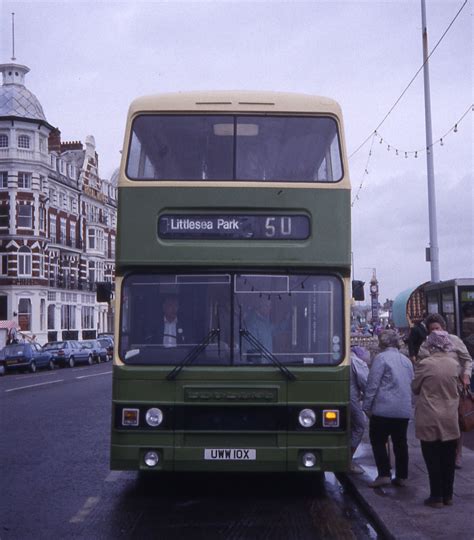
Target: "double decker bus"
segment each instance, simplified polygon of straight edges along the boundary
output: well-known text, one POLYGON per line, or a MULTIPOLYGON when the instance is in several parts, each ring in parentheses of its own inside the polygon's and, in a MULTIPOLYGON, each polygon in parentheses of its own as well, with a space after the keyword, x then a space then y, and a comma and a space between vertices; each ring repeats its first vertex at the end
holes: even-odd
POLYGON ((119 179, 116 263, 116 348, 113 369, 111 468, 118 470, 163 471, 345 471, 350 463, 349 411, 350 191, 341 109, 334 100, 306 95, 266 92, 197 92, 151 96, 136 99, 129 108, 119 179))

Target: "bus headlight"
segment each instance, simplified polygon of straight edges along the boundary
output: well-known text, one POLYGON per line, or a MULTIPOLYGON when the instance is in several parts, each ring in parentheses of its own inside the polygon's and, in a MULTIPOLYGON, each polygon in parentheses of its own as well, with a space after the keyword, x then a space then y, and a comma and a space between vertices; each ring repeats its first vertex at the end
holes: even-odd
POLYGON ((159 462, 159 456, 157 452, 155 451, 148 451, 144 456, 144 460, 145 464, 149 467, 155 467, 159 462))
POLYGON ((304 409, 302 410, 301 410, 298 416, 298 420, 301 426, 307 428, 313 427, 316 421, 316 416, 315 412, 311 409, 304 409))
POLYGON ((339 410, 323 410, 323 427, 339 427, 340 423, 339 416, 339 410))
POLYGON ((315 466, 316 464, 316 455, 312 452, 305 452, 302 456, 302 462, 303 466, 307 468, 311 468, 315 466))
POLYGON ((149 426, 153 427, 157 427, 158 426, 162 423, 163 419, 163 415, 162 411, 158 408, 153 407, 147 410, 145 417, 146 422, 149 426))

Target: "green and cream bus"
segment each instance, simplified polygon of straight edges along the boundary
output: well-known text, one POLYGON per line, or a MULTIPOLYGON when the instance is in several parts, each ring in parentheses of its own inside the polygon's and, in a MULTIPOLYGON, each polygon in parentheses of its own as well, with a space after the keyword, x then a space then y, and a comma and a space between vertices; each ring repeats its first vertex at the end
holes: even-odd
POLYGON ((350 189, 341 111, 337 103, 327 98, 287 93, 226 91, 166 94, 139 98, 131 104, 127 121, 118 190, 118 222, 116 260, 116 348, 113 369, 111 468, 119 470, 181 471, 347 471, 350 460, 349 411, 350 189))

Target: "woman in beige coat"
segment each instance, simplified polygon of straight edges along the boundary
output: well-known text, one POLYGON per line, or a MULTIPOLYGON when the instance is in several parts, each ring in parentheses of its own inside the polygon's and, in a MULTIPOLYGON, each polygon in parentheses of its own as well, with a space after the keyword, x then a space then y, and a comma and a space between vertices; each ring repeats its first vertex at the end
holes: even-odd
POLYGON ((459 368, 457 360, 453 358, 452 353, 453 346, 447 332, 435 330, 427 336, 426 343, 430 355, 417 363, 415 369, 415 375, 412 385, 413 392, 418 396, 415 408, 415 432, 417 437, 421 442, 422 453, 428 471, 430 487, 430 497, 423 502, 428 506, 438 508, 452 504, 456 448, 457 440, 460 436, 458 421, 458 409, 459 397, 458 392, 459 368))

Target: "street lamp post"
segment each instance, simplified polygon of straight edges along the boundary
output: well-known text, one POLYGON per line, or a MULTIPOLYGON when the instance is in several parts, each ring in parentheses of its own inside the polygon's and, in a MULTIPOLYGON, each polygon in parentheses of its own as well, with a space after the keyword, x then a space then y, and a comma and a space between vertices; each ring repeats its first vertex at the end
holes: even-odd
POLYGON ((428 193, 429 226, 430 240, 430 246, 427 250, 427 259, 430 263, 431 273, 431 282, 440 282, 439 267, 439 251, 437 233, 436 200, 435 191, 434 168, 432 136, 431 112, 430 86, 428 56, 428 41, 426 19, 426 11, 425 0, 421 0, 422 22, 423 59, 424 85, 425 113, 426 146, 427 152, 427 171, 428 193))

